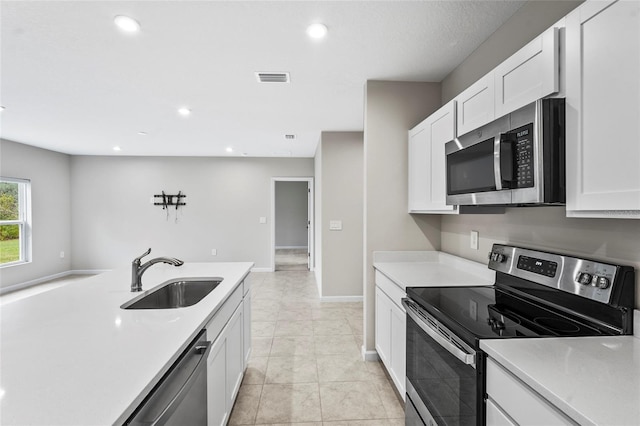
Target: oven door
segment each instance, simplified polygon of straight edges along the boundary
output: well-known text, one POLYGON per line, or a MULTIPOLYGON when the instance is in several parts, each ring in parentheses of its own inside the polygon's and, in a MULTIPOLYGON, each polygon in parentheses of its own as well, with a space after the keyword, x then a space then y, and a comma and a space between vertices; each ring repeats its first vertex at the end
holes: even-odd
POLYGON ((402 299, 407 313, 406 389, 407 393, 406 424, 420 425, 420 421, 427 426, 458 425, 481 425, 484 419, 483 382, 481 371, 476 365, 482 364, 482 355, 460 339, 410 299, 402 299))

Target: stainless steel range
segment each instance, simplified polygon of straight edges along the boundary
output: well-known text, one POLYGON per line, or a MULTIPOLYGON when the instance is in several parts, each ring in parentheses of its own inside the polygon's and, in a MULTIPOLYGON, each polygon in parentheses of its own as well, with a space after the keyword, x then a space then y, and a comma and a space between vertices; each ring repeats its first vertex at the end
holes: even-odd
POLYGON ((635 272, 632 267, 512 246, 495 244, 489 256, 489 267, 497 272, 495 286, 469 287, 441 287, 407 288, 407 297, 403 302, 407 311, 407 374, 406 425, 485 425, 485 355, 479 348, 480 339, 615 335, 633 334, 633 310, 635 298, 635 272))

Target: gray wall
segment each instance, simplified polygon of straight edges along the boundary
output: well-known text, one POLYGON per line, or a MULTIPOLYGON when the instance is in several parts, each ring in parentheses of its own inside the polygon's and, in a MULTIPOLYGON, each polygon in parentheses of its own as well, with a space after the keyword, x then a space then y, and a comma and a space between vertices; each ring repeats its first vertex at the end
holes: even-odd
POLYGON ((276 248, 281 247, 302 247, 306 248, 308 244, 308 231, 307 227, 308 215, 308 182, 284 181, 275 181, 275 242, 276 248))
POLYGON ((269 268, 271 248, 270 222, 271 202, 271 177, 313 176, 313 159, 299 159, 156 157, 110 157, 74 156, 71 160, 71 181, 73 228, 72 233, 73 269, 106 269, 126 267, 134 257, 151 247, 153 256, 170 255, 190 262, 209 261, 253 261, 258 268, 269 268), (164 190, 168 193, 184 192, 187 205, 178 209, 176 222, 176 209, 170 209, 168 220, 162 208, 151 204, 151 196, 164 190), (258 223, 261 216, 267 217, 267 224, 258 223), (217 249, 217 256, 211 256, 211 249, 217 249))
MULTIPOLYGON (((441 250, 486 264, 486 255, 494 242, 508 242, 526 246, 565 252, 579 256, 609 259, 620 263, 633 265, 640 270, 640 221, 620 219, 581 219, 565 218, 565 207, 541 207, 537 208, 511 208, 503 215, 479 215, 443 216, 441 250), (469 234, 471 230, 479 231, 479 250, 470 250, 469 245, 469 234)), ((547 28, 552 25, 580 3, 575 1, 546 2, 529 2, 487 40, 453 72, 442 81, 443 102, 449 100, 547 28)), ((636 291, 636 307, 640 309, 640 291, 636 291)), ((636 288, 640 289, 640 272, 637 276, 636 288)))
POLYGON ((316 175, 316 182, 320 181, 321 186, 316 188, 317 209, 320 213, 321 220, 318 220, 317 233, 321 247, 320 253, 317 258, 322 257, 318 267, 322 269, 321 274, 322 280, 321 297, 363 296, 362 275, 363 219, 363 132, 322 132, 316 155, 318 160, 316 174, 320 169, 320 178, 316 175), (329 230, 329 223, 332 219, 342 221, 342 231, 329 230))
POLYGON ((57 274, 70 270, 71 249, 70 236, 70 172, 69 168, 70 156, 5 140, 0 140, 0 176, 27 179, 31 180, 32 230, 32 262, 25 264, 0 268, 0 286, 3 288, 57 274), (60 251, 65 251, 65 258, 60 258, 60 251))
POLYGON ((374 351, 374 299, 375 289, 372 255, 375 250, 431 250, 440 248, 440 217, 436 215, 411 215, 407 214, 408 192, 407 166, 408 160, 408 131, 440 106, 441 92, 439 83, 421 83, 368 81, 365 90, 364 159, 364 276, 364 346, 367 351, 374 351))

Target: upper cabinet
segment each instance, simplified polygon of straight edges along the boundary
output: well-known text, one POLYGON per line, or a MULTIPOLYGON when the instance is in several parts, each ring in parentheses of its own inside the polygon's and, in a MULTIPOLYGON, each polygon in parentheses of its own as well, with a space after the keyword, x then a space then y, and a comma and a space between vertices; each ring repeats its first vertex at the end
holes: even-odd
POLYGON ((494 76, 493 71, 473 84, 455 98, 457 105, 457 120, 456 125, 457 131, 457 135, 462 135, 492 121, 495 117, 495 110, 494 101, 495 97, 494 88, 494 76))
POLYGON ((446 205, 446 172, 445 143, 455 139, 455 101, 450 101, 414 128, 409 131, 408 186, 409 190, 408 197, 408 208, 410 213, 423 213, 456 214, 457 210, 456 206, 446 205))
POLYGON ((557 28, 550 28, 525 46, 497 67, 494 71, 495 97, 495 116, 500 117, 516 110, 534 101, 545 97, 558 91, 559 71, 559 41, 557 28))
POLYGON ((594 1, 585 3, 566 17, 566 97, 567 217, 640 218, 640 78, 640 1, 594 1))
POLYGON ((455 98, 457 102, 457 135, 462 135, 537 100, 558 92, 559 87, 559 40, 557 28, 550 28, 521 49, 468 88, 455 98))

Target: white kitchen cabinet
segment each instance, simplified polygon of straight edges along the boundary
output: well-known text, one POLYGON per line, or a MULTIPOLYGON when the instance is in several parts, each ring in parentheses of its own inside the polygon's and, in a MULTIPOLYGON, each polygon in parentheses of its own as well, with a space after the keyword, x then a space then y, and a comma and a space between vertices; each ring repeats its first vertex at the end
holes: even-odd
POLYGON ((495 99, 495 117, 500 117, 542 98, 557 92, 559 84, 559 40, 557 28, 550 28, 529 43, 494 69, 495 99))
POLYGON ((399 393, 404 399, 405 395, 406 365, 406 313, 401 304, 401 299, 407 295, 394 283, 381 273, 376 272, 375 331, 375 346, 379 356, 390 376, 399 393))
POLYGON ((207 325, 207 337, 212 343, 212 349, 207 361, 207 392, 208 426, 219 426, 227 423, 244 374, 245 366, 245 346, 244 333, 245 325, 244 319, 245 306, 250 307, 250 300, 243 300, 243 285, 241 284, 214 315, 207 325))
POLYGON ((243 377, 244 369, 244 353, 243 349, 244 343, 243 334, 244 336, 243 317, 243 304, 238 307, 230 320, 226 330, 227 350, 226 368, 227 372, 227 401, 230 412, 237 395, 243 377))
POLYGON ((229 419, 230 411, 227 403, 226 392, 226 339, 220 338, 213 342, 211 350, 208 357, 207 364, 207 422, 208 426, 218 426, 225 425, 229 419))
POLYGON ((249 359, 251 352, 251 303, 252 297, 251 289, 247 289, 244 296, 243 303, 243 313, 244 343, 243 347, 244 353, 244 364, 243 369, 246 369, 249 359))
POLYGON ((575 425, 577 424, 561 411, 491 358, 486 359, 486 390, 488 398, 493 408, 487 403, 487 425, 506 425, 515 424, 523 426, 530 425, 544 425, 548 426, 561 425, 575 425))
POLYGON ((495 92, 494 71, 492 70, 461 93, 455 98, 456 104, 456 134, 460 136, 494 120, 495 116, 495 92))
POLYGON ((408 186, 409 213, 458 214, 457 206, 446 205, 446 167, 445 144, 455 138, 455 101, 450 101, 415 127, 409 131, 408 186))
POLYGON ((640 28, 640 1, 587 1, 566 17, 566 167, 567 217, 640 218, 640 125, 640 28))

